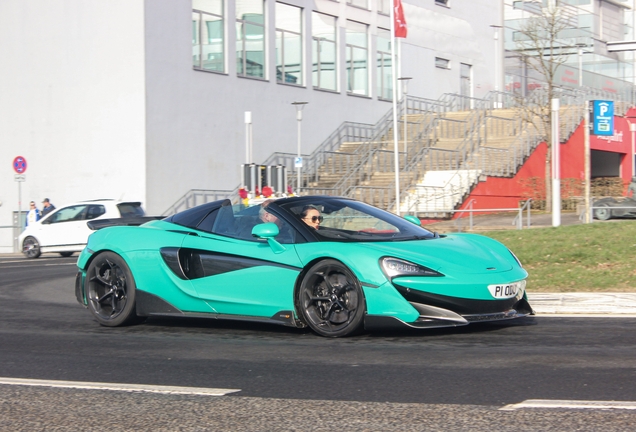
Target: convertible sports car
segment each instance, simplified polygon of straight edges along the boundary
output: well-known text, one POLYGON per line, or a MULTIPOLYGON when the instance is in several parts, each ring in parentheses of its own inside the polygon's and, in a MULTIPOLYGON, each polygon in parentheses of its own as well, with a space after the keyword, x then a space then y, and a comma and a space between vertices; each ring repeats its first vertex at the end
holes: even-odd
POLYGON ((188 316, 258 321, 310 328, 319 335, 333 337, 352 335, 367 330, 407 327, 420 329, 461 326, 474 322, 505 320, 534 314, 525 294, 527 273, 513 253, 502 244, 485 236, 464 233, 439 235, 421 227, 418 220, 410 215, 404 218, 352 199, 322 196, 284 198, 249 207, 234 205, 228 200, 212 202, 139 226, 116 226, 99 229, 90 236, 86 247, 79 256, 75 290, 78 301, 87 308, 102 326, 117 326, 137 323, 150 316, 188 316))

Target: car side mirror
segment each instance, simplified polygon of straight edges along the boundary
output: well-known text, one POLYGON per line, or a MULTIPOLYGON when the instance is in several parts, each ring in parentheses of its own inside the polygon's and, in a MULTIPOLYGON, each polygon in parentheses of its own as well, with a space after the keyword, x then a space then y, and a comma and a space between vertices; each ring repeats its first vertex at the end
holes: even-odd
POLYGON ((406 215, 405 214, 404 219, 418 226, 421 226, 421 222, 420 219, 415 216, 411 215, 406 215))
POLYGON ((279 231, 278 226, 274 223, 264 223, 256 225, 252 230, 252 236, 266 239, 273 238, 279 235, 279 231))
POLYGON ((284 252, 287 249, 277 241, 276 242, 275 237, 279 235, 280 232, 278 226, 274 223, 264 223, 256 225, 252 230, 252 236, 259 238, 266 239, 269 245, 276 254, 284 252))

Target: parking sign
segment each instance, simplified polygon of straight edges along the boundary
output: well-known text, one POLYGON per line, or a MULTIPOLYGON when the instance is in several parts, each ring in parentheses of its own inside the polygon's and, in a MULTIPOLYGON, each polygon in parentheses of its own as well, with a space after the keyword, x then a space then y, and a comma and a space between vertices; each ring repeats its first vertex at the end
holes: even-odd
POLYGON ((591 135, 611 136, 614 135, 614 101, 593 100, 592 103, 592 126, 591 135))

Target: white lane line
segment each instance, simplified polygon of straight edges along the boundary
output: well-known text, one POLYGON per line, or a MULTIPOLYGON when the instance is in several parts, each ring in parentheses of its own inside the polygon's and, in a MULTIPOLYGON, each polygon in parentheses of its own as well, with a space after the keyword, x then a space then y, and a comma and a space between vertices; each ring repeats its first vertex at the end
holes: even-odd
POLYGON ((64 381, 50 380, 25 379, 0 377, 0 384, 12 385, 35 386, 61 388, 104 390, 134 392, 145 392, 167 394, 204 395, 211 396, 223 396, 229 393, 239 392, 240 389, 205 388, 193 387, 164 386, 135 384, 111 383, 89 382, 64 381))
POLYGON ((55 263, 49 264, 35 263, 32 265, 26 264, 18 266, 6 266, 2 265, 5 263, 0 263, 0 268, 25 268, 29 267, 48 266, 68 266, 70 265, 75 266, 78 264, 75 262, 71 263, 55 263))
POLYGON ((505 411, 512 411, 520 409, 533 408, 562 409, 619 409, 636 410, 636 402, 630 401, 593 401, 571 400, 527 400, 520 403, 507 405, 499 409, 505 411))

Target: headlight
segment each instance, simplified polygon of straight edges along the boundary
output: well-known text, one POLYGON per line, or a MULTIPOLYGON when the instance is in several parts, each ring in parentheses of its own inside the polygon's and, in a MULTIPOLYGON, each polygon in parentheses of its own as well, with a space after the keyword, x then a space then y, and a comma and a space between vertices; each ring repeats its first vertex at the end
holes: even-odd
POLYGON ((426 267, 407 261, 400 259, 388 257, 380 258, 380 265, 384 273, 390 281, 393 277, 403 276, 443 276, 443 274, 426 267))

